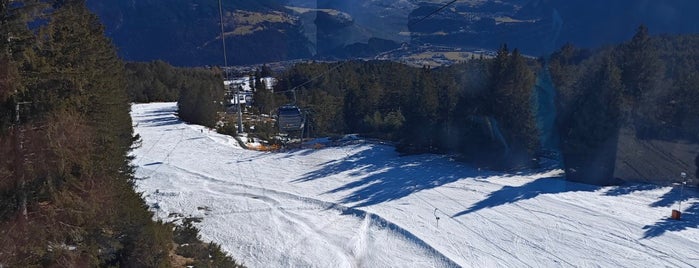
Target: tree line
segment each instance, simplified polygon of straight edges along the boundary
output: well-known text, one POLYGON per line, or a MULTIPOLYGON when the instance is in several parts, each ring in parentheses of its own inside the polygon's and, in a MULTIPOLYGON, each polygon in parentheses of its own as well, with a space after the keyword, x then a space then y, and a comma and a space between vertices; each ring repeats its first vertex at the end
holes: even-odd
MULTIPOLYGON (((170 255, 173 248, 173 233, 171 225, 153 221, 151 213, 141 197, 133 188, 135 180, 129 154, 138 136, 133 134, 125 68, 108 39, 97 17, 88 11, 83 0, 33 0, 17 1, 1 0, 0 5, 0 112, 0 218, 0 266, 19 267, 49 266, 126 267, 167 267, 171 265, 170 255)), ((211 253, 204 257, 208 263, 214 255, 220 260, 228 257, 211 253)), ((229 258, 222 265, 233 263, 229 258)))
POLYGON ((322 135, 357 133, 395 141, 399 151, 406 153, 458 153, 471 160, 483 160, 491 165, 497 162, 503 168, 532 166, 531 158, 538 146, 538 134, 531 102, 535 75, 531 65, 536 62, 526 58, 516 50, 511 51, 504 45, 494 59, 476 59, 446 68, 432 69, 428 67, 414 68, 400 63, 373 61, 356 61, 340 63, 308 63, 296 65, 281 75, 277 91, 284 92, 294 89, 298 105, 309 111, 315 133, 322 135))
MULTIPOLYGON (((699 66, 699 54, 692 48, 699 44, 699 35, 663 36, 650 36, 645 26, 640 26, 631 40, 619 45, 593 50, 579 49, 569 43, 553 54, 548 62, 548 68, 559 94, 557 102, 559 111, 558 130, 561 135, 561 148, 568 168, 578 170, 567 175, 577 180, 585 181, 592 177, 603 178, 602 184, 610 183, 614 170, 614 162, 621 130, 632 133, 635 139, 652 139, 670 141, 682 140, 697 143, 699 138, 699 86, 696 71, 699 66)), ((690 164, 692 159, 685 159, 690 164)))
MULTIPOLYGON (((620 128, 631 129, 638 139, 686 140, 699 141, 699 92, 696 73, 698 66, 697 54, 693 48, 699 40, 695 35, 669 36, 650 36, 647 29, 641 25, 632 39, 620 45, 591 50, 577 48, 569 43, 548 57, 536 59, 525 57, 515 49, 511 51, 504 44, 493 58, 481 58, 444 68, 416 68, 393 62, 357 61, 334 63, 301 63, 282 73, 275 94, 267 92, 258 95, 283 95, 289 103, 296 95, 296 103, 308 111, 316 135, 355 133, 396 141, 398 150, 404 153, 457 153, 468 161, 502 168, 533 167, 540 152, 540 130, 536 122, 538 98, 535 88, 537 77, 550 74, 557 95, 554 101, 558 112, 554 130, 560 138, 559 143, 565 165, 589 166, 591 173, 579 172, 578 177, 600 177, 605 184, 612 178, 620 128)), ((256 98, 256 104, 268 108, 270 100, 256 98)))
POLYGON ((185 121, 210 127, 214 127, 218 121, 218 112, 222 111, 224 96, 224 88, 221 72, 217 69, 195 68, 180 68, 174 67, 163 61, 154 61, 149 63, 131 62, 126 64, 126 77, 128 94, 131 101, 144 103, 151 102, 178 102, 178 116, 185 121))
MULTIPOLYGON (((558 112, 555 128, 565 165, 596 167, 578 173, 578 177, 599 177, 606 181, 613 176, 619 129, 631 129, 640 139, 697 140, 699 111, 695 104, 699 99, 696 87, 696 60, 691 48, 697 41, 696 36, 650 36, 646 27, 640 27, 632 39, 620 45, 591 50, 578 48, 568 43, 549 57, 537 59, 525 57, 515 49, 511 51, 504 44, 493 58, 479 58, 445 68, 416 68, 393 62, 361 61, 298 64, 278 75, 279 83, 272 92, 257 82, 255 90, 255 108, 261 113, 273 113, 278 106, 293 102, 307 111, 309 125, 314 135, 334 135, 357 133, 396 142, 398 151, 405 153, 456 153, 467 161, 495 168, 535 167, 541 150, 540 130, 537 124, 537 78, 550 73, 557 95, 555 102, 558 112)), ((213 105, 221 96, 216 81, 179 73, 178 69, 156 63, 139 64, 144 71, 133 71, 142 91, 144 96, 161 96, 178 94, 187 88, 200 88, 188 91, 186 98, 179 95, 181 116, 189 122, 215 122, 220 107, 213 105), (189 112, 207 120, 186 118, 189 112), (184 80, 192 81, 191 86, 183 87, 184 80), (149 80, 144 74, 160 78, 149 80)), ((258 70, 256 77, 270 70, 258 70)), ((254 131, 270 130, 266 127, 254 131)))

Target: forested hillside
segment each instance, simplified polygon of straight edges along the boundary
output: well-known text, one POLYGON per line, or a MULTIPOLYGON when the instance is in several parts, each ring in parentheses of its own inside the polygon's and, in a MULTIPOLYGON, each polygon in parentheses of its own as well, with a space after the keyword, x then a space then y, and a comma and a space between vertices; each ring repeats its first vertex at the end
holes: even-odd
MULTIPOLYGON (((697 36, 650 36, 646 27, 640 26, 632 39, 620 45, 591 50, 579 49, 570 44, 563 47, 548 59, 530 60, 503 45, 494 59, 474 59, 465 63, 437 69, 415 68, 392 62, 359 61, 342 63, 313 63, 299 64, 282 74, 276 90, 282 92, 294 89, 299 105, 307 109, 315 134, 357 133, 397 141, 399 151, 406 153, 435 152, 459 153, 467 161, 497 168, 535 167, 540 151, 540 130, 536 123, 539 101, 534 90, 537 76, 550 72, 557 94, 555 101, 558 110, 555 130, 568 178, 595 184, 617 183, 616 178, 627 180, 650 180, 664 182, 677 179, 680 170, 691 172, 695 167, 691 164, 698 153, 699 129, 699 89, 696 71, 699 67, 696 52, 691 48, 697 45, 697 36)), ((269 110, 270 93, 263 90, 255 104, 269 110)))
MULTIPOLYGON (((450 6, 415 25, 417 21, 449 1, 399 0, 358 0, 350 1, 306 0, 222 1, 223 6, 229 62, 235 64, 246 64, 298 59, 341 59, 361 57, 372 58, 382 51, 392 50, 404 42, 417 46, 425 44, 495 50, 504 42, 518 48, 526 55, 541 56, 549 54, 567 42, 574 42, 578 47, 590 48, 622 42, 631 37, 636 26, 644 22, 656 33, 694 33, 699 31, 699 24, 694 13, 699 7, 699 3, 693 0, 653 1, 625 0, 478 0, 456 1, 450 6)), ((191 0, 170 0, 166 6, 156 1, 90 0, 88 5, 98 14, 106 25, 108 34, 120 48, 119 52, 126 60, 137 61, 165 60, 177 66, 194 66, 222 64, 217 1, 191 0)))
MULTIPOLYGON (((414 68, 402 64, 389 62, 361 61, 330 64, 299 64, 282 75, 278 86, 280 91, 297 90, 298 103, 309 111, 315 134, 360 133, 398 142, 398 150, 405 153, 438 152, 462 153, 467 159, 480 161, 486 165, 501 168, 525 167, 533 164, 531 160, 538 147, 538 132, 531 103, 535 78, 533 70, 529 65, 535 63, 526 59, 516 50, 511 52, 503 45, 495 59, 475 59, 466 63, 442 69, 414 68), (312 79, 319 74, 325 74, 319 79, 312 79), (304 85, 294 89, 293 85, 304 85)), ((263 105, 267 102, 262 98, 256 104, 263 105)))
MULTIPOLYGON (((133 190, 134 179, 129 153, 138 139, 132 132, 124 66, 111 43, 104 35, 103 28, 96 16, 89 12, 82 1, 14 1, 2 0, 0 6, 0 120, 0 236, 0 266, 17 267, 53 266, 66 267, 171 267, 173 253, 184 254, 180 249, 174 250, 172 225, 154 221, 141 196, 133 190)), ((211 246, 204 246, 203 253, 187 254, 190 262, 205 260, 213 265, 231 265, 231 260, 211 246)), ((196 233, 187 243, 197 244, 196 233)), ((182 236, 176 232, 175 238, 182 236)))
POLYGON ((695 35, 650 37, 647 28, 641 26, 631 40, 617 46, 591 51, 576 48, 572 45, 566 45, 551 57, 549 69, 560 95, 558 101, 560 113, 558 123, 562 141, 561 145, 568 170, 567 177, 583 181, 598 177, 597 183, 610 183, 613 176, 626 179, 660 181, 664 182, 678 180, 679 171, 692 172, 694 167, 691 163, 697 153, 699 137, 699 82, 696 72, 699 67, 699 55, 694 48, 699 44, 699 38, 695 35))
MULTIPOLYGON (((159 1, 140 1, 98 0, 88 2, 91 8, 100 15, 108 30, 108 36, 118 44, 120 55, 129 61, 141 61, 164 60, 178 66, 198 66, 218 64, 223 65, 222 50, 218 2, 197 0, 171 0, 165 5, 159 1)), ((235 1, 222 1, 223 12, 230 61, 240 64, 311 57, 308 47, 309 42, 302 34, 296 18, 291 17, 280 1, 272 0, 237 0, 235 1)))
POLYGON ((188 122, 213 127, 218 120, 217 112, 222 111, 224 98, 223 78, 219 69, 192 68, 176 68, 162 61, 154 61, 149 63, 142 63, 134 62, 126 64, 126 73, 127 89, 129 97, 132 102, 151 102, 178 101, 178 113, 181 119, 188 122))

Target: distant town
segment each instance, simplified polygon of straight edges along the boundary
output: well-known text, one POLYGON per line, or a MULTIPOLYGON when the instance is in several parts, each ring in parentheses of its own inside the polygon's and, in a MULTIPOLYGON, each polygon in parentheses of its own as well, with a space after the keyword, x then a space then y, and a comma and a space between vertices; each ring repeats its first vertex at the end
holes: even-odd
MULTIPOLYGON (((412 45, 404 42, 399 48, 381 53, 375 57, 371 58, 361 58, 358 60, 373 60, 394 61, 416 67, 428 66, 433 68, 453 65, 467 61, 471 59, 484 58, 491 58, 495 56, 496 51, 479 48, 465 48, 426 44, 412 45)), ((261 64, 248 65, 230 66, 228 72, 231 74, 244 74, 253 73, 264 65, 268 67, 275 73, 279 73, 296 64, 306 62, 333 62, 338 60, 320 59, 297 59, 285 61, 272 62, 261 64)))

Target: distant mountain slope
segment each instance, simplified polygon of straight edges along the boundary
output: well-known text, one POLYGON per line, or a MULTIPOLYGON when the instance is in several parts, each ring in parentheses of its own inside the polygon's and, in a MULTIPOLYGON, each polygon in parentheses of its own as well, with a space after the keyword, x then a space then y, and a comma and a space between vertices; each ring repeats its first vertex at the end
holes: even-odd
MULTIPOLYGON (((120 54, 128 60, 143 61, 157 59, 162 59, 177 65, 194 65, 223 64, 218 7, 216 1, 188 0, 169 1, 166 5, 159 1, 150 0, 142 1, 130 1, 107 0, 103 1, 89 1, 90 7, 97 12, 107 26, 107 32, 119 48, 120 54)), ((284 8, 276 1, 271 0, 261 1, 247 0, 243 1, 225 1, 225 22, 228 30, 233 30, 227 34, 231 63, 248 63, 291 58, 301 58, 310 56, 306 49, 307 41, 299 31, 295 18, 289 16, 284 8)))
MULTIPOLYGON (((653 33, 699 33, 699 24, 694 12, 699 9, 699 2, 692 0, 660 1, 638 0, 516 0, 510 1, 478 0, 458 1, 448 8, 421 22, 415 23, 447 1, 395 0, 368 0, 346 1, 316 0, 238 0, 224 2, 228 49, 231 64, 244 64, 301 58, 340 58, 366 56, 367 51, 390 50, 402 42, 495 49, 502 43, 507 43, 530 55, 544 55, 570 41, 582 47, 595 47, 627 40, 639 24, 645 23, 653 33), (379 40, 388 45, 369 49, 355 49, 360 44, 367 44, 370 39, 379 40)), ((140 61, 162 59, 176 65, 212 65, 223 64, 217 1, 175 0, 165 2, 152 0, 134 1, 104 0, 89 0, 89 5, 100 17, 106 25, 108 34, 114 41, 125 59, 140 61)))
POLYGON ((522 18, 540 18, 538 24, 541 30, 533 35, 540 37, 548 37, 547 41, 553 41, 555 46, 560 47, 568 41, 582 47, 597 47, 602 45, 619 43, 630 38, 638 25, 643 24, 647 25, 652 34, 661 33, 699 33, 699 20, 695 14, 699 9, 699 1, 691 0, 658 1, 646 0, 618 0, 614 1, 600 0, 571 1, 567 0, 531 0, 515 16, 522 18))

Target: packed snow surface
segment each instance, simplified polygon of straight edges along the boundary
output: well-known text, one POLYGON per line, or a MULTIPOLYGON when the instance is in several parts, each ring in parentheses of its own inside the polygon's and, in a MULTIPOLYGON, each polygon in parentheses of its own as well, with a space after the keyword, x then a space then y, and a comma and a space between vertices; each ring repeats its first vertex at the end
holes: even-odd
POLYGON ((143 142, 134 152, 137 169, 137 190, 141 191, 158 218, 168 221, 177 221, 184 217, 199 217, 202 240, 216 242, 236 259, 251 267, 628 267, 699 267, 699 199, 696 190, 684 188, 681 221, 669 219, 672 210, 680 205, 680 187, 665 187, 643 184, 634 184, 617 187, 600 187, 563 181, 561 170, 528 172, 509 174, 480 170, 438 155, 399 156, 392 146, 350 138, 336 142, 321 140, 309 148, 275 152, 246 151, 231 137, 218 134, 201 126, 182 123, 175 115, 176 103, 133 104, 132 114, 136 130, 143 142))

